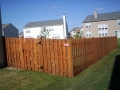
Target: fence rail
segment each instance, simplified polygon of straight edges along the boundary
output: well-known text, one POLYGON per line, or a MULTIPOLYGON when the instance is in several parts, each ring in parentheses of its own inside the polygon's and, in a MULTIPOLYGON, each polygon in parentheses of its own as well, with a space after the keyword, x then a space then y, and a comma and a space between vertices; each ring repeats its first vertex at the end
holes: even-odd
POLYGON ((47 39, 33 39, 15 38, 5 38, 6 50, 7 60, 8 66, 19 68, 27 70, 37 71, 39 72, 43 72, 51 74, 61 75, 62 76, 73 77, 77 75, 83 70, 103 57, 114 49, 117 45, 117 37, 105 37, 101 38, 92 38, 74 39, 63 40, 47 39), (112 44, 111 42, 112 40, 112 44))

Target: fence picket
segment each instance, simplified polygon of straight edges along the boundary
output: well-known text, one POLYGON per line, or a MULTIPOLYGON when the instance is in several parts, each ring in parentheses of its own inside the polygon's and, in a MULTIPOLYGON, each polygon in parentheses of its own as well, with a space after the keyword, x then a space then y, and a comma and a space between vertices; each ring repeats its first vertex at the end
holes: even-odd
POLYGON ((59 39, 59 40, 45 39, 39 38, 41 39, 32 39, 14 38, 7 38, 3 39, 5 40, 7 60, 8 66, 13 67, 29 70, 36 71, 44 72, 48 73, 53 74, 70 77, 73 77, 77 75, 83 70, 103 57, 117 47, 117 37, 101 37, 99 38, 91 38, 75 39, 63 40, 59 39), (113 44, 111 44, 111 41, 113 41, 113 44))

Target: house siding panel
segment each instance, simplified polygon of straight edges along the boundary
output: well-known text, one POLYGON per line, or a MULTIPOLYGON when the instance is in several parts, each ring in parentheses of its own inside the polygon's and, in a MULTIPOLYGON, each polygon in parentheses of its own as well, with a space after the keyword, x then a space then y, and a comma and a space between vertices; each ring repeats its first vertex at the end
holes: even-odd
POLYGON ((90 22, 91 24, 91 28, 85 28, 85 23, 83 23, 84 35, 85 38, 86 36, 86 32, 88 31, 92 31, 92 37, 99 37, 98 34, 98 25, 101 24, 108 24, 108 36, 114 36, 114 31, 116 30, 120 30, 120 25, 117 25, 117 20, 110 20, 108 21, 104 21, 94 22, 90 22))
MULTIPOLYGON (((60 37, 60 39, 65 39, 66 36, 65 36, 63 28, 63 25, 60 25, 56 26, 46 26, 47 29, 53 29, 53 31, 50 31, 49 39, 50 38, 52 38, 52 35, 58 34, 60 37)), ((39 27, 35 27, 37 28, 29 28, 23 29, 24 33, 24 38, 30 37, 34 38, 38 38, 36 37, 41 34, 40 33, 41 28, 39 27), (30 33, 26 33, 26 30, 30 30, 30 33)))
POLYGON ((7 37, 19 37, 18 30, 17 28, 16 28, 11 24, 7 26, 4 30, 4 36, 7 37))

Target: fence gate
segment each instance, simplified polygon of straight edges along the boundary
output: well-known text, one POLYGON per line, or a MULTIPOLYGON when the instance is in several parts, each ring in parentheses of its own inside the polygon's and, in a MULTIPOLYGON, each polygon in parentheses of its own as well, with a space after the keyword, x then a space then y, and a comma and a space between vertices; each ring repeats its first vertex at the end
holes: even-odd
MULTIPOLYGON (((24 59, 23 67, 27 70, 37 71, 41 72, 45 72, 51 74, 61 75, 64 76, 68 76, 72 75, 71 72, 72 70, 70 69, 72 64, 70 63, 73 63, 69 60, 71 60, 69 56, 71 56, 69 51, 70 47, 69 42, 71 41, 67 40, 57 40, 53 39, 55 40, 49 39, 24 39, 26 40, 20 39, 24 41, 19 42, 22 44, 23 52, 23 61, 24 59)), ((22 53, 21 54, 22 56, 22 53)))
POLYGON ((6 45, 6 49, 7 59, 8 66, 13 67, 20 68, 22 69, 36 71, 41 72, 45 72, 51 74, 61 75, 62 76, 73 77, 73 61, 70 60, 72 60, 71 45, 71 40, 66 40, 62 39, 56 40, 58 39, 41 39, 25 38, 27 39, 21 38, 5 38, 6 45))
POLYGON ((42 48, 42 44, 41 46, 42 39, 37 39, 39 40, 33 39, 26 39, 24 40, 23 40, 21 44, 22 44, 23 48, 23 53, 24 67, 26 70, 38 71, 43 72, 44 70, 43 62, 42 55, 43 57, 42 48))

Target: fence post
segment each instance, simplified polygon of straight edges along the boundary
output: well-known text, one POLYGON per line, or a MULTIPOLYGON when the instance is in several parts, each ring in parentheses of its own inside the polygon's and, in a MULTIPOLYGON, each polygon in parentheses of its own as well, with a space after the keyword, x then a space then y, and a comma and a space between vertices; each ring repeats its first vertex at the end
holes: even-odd
POLYGON ((96 58, 95 57, 95 51, 96 53, 95 48, 95 40, 93 36, 92 40, 93 38, 93 46, 94 58, 93 63, 94 63, 96 58))
POLYGON ((74 77, 73 64, 73 58, 72 51, 73 53, 72 48, 72 39, 69 39, 68 42, 69 43, 68 50, 68 76, 70 77, 74 77))
POLYGON ((83 45, 84 50, 85 62, 84 66, 85 65, 83 68, 84 70, 87 66, 86 62, 87 64, 86 57, 86 53, 87 55, 86 50, 86 38, 84 36, 84 47, 83 45))
POLYGON ((115 36, 116 41, 116 45, 115 48, 117 48, 118 47, 117 36, 115 36))
POLYGON ((20 55, 21 67, 23 70, 24 68, 24 64, 23 51, 23 38, 19 38, 20 44, 19 45, 20 55))

